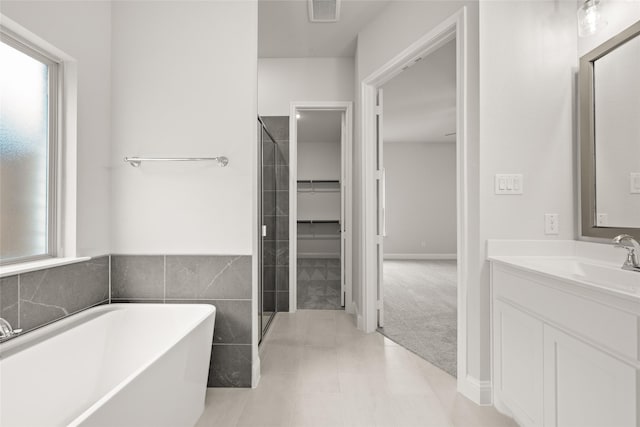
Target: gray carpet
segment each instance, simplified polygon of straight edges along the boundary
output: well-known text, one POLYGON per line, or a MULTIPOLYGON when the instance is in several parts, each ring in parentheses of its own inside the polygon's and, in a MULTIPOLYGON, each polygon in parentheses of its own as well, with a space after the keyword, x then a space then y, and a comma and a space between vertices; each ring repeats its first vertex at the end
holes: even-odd
POLYGON ((384 307, 385 319, 384 328, 379 328, 379 332, 455 377, 457 360, 457 290, 456 261, 426 261, 384 260, 384 307))
POLYGON ((297 260, 297 307, 300 309, 323 309, 338 310, 342 309, 340 295, 340 284, 341 272, 339 259, 301 258, 297 260))

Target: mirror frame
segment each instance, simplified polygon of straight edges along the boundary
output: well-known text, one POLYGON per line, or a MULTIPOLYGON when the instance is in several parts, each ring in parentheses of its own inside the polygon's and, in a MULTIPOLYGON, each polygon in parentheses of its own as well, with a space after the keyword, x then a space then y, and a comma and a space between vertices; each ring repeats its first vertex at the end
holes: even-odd
POLYGON ((580 58, 579 70, 580 120, 580 222, 581 238, 610 239, 620 234, 628 234, 640 240, 640 228, 616 227, 597 227, 596 222, 596 187, 595 154, 595 131, 594 80, 594 62, 633 38, 640 35, 640 20, 617 35, 613 37, 580 58))

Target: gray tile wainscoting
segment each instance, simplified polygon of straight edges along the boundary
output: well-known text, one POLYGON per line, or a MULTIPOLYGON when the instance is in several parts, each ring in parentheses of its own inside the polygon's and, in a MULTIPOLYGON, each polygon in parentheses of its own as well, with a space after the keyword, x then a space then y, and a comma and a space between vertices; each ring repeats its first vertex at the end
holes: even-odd
POLYGON ((14 328, 20 328, 26 332, 68 316, 91 307, 109 302, 109 256, 102 256, 85 261, 11 276, 0 279, 0 316, 9 321, 14 328))
POLYGON ((150 256, 136 255, 112 255, 111 274, 111 303, 128 302, 155 302, 213 304, 217 309, 208 384, 209 387, 251 387, 251 315, 251 256, 154 255, 150 256))
POLYGON ((265 286, 265 298, 276 298, 276 312, 285 312, 289 311, 289 205, 289 116, 263 116, 262 119, 269 132, 276 142, 276 152, 272 163, 276 172, 276 205, 275 209, 276 215, 274 222, 275 235, 269 239, 275 239, 276 253, 272 264, 276 269, 275 279, 276 283, 275 289, 265 286))

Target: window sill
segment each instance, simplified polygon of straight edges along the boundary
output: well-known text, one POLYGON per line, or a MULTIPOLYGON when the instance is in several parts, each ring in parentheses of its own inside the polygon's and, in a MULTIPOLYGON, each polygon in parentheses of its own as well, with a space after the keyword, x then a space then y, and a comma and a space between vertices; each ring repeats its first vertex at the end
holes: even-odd
POLYGON ((91 259, 91 257, 69 257, 67 258, 56 258, 27 262, 12 265, 0 266, 0 278, 34 271, 76 263, 91 259))

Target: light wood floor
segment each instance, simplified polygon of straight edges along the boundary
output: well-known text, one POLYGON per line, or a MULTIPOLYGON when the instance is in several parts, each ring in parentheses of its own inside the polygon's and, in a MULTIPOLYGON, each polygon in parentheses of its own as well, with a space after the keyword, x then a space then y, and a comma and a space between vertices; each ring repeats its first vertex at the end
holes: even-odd
POLYGON ((318 310, 301 310, 296 313, 278 313, 261 349, 262 377, 257 389, 208 389, 205 411, 196 426, 315 426, 319 427, 356 426, 370 427, 381 426, 469 426, 488 427, 517 426, 512 420, 497 413, 493 407, 479 407, 455 392, 454 378, 378 333, 366 334, 356 329, 352 316, 342 311, 318 310))

